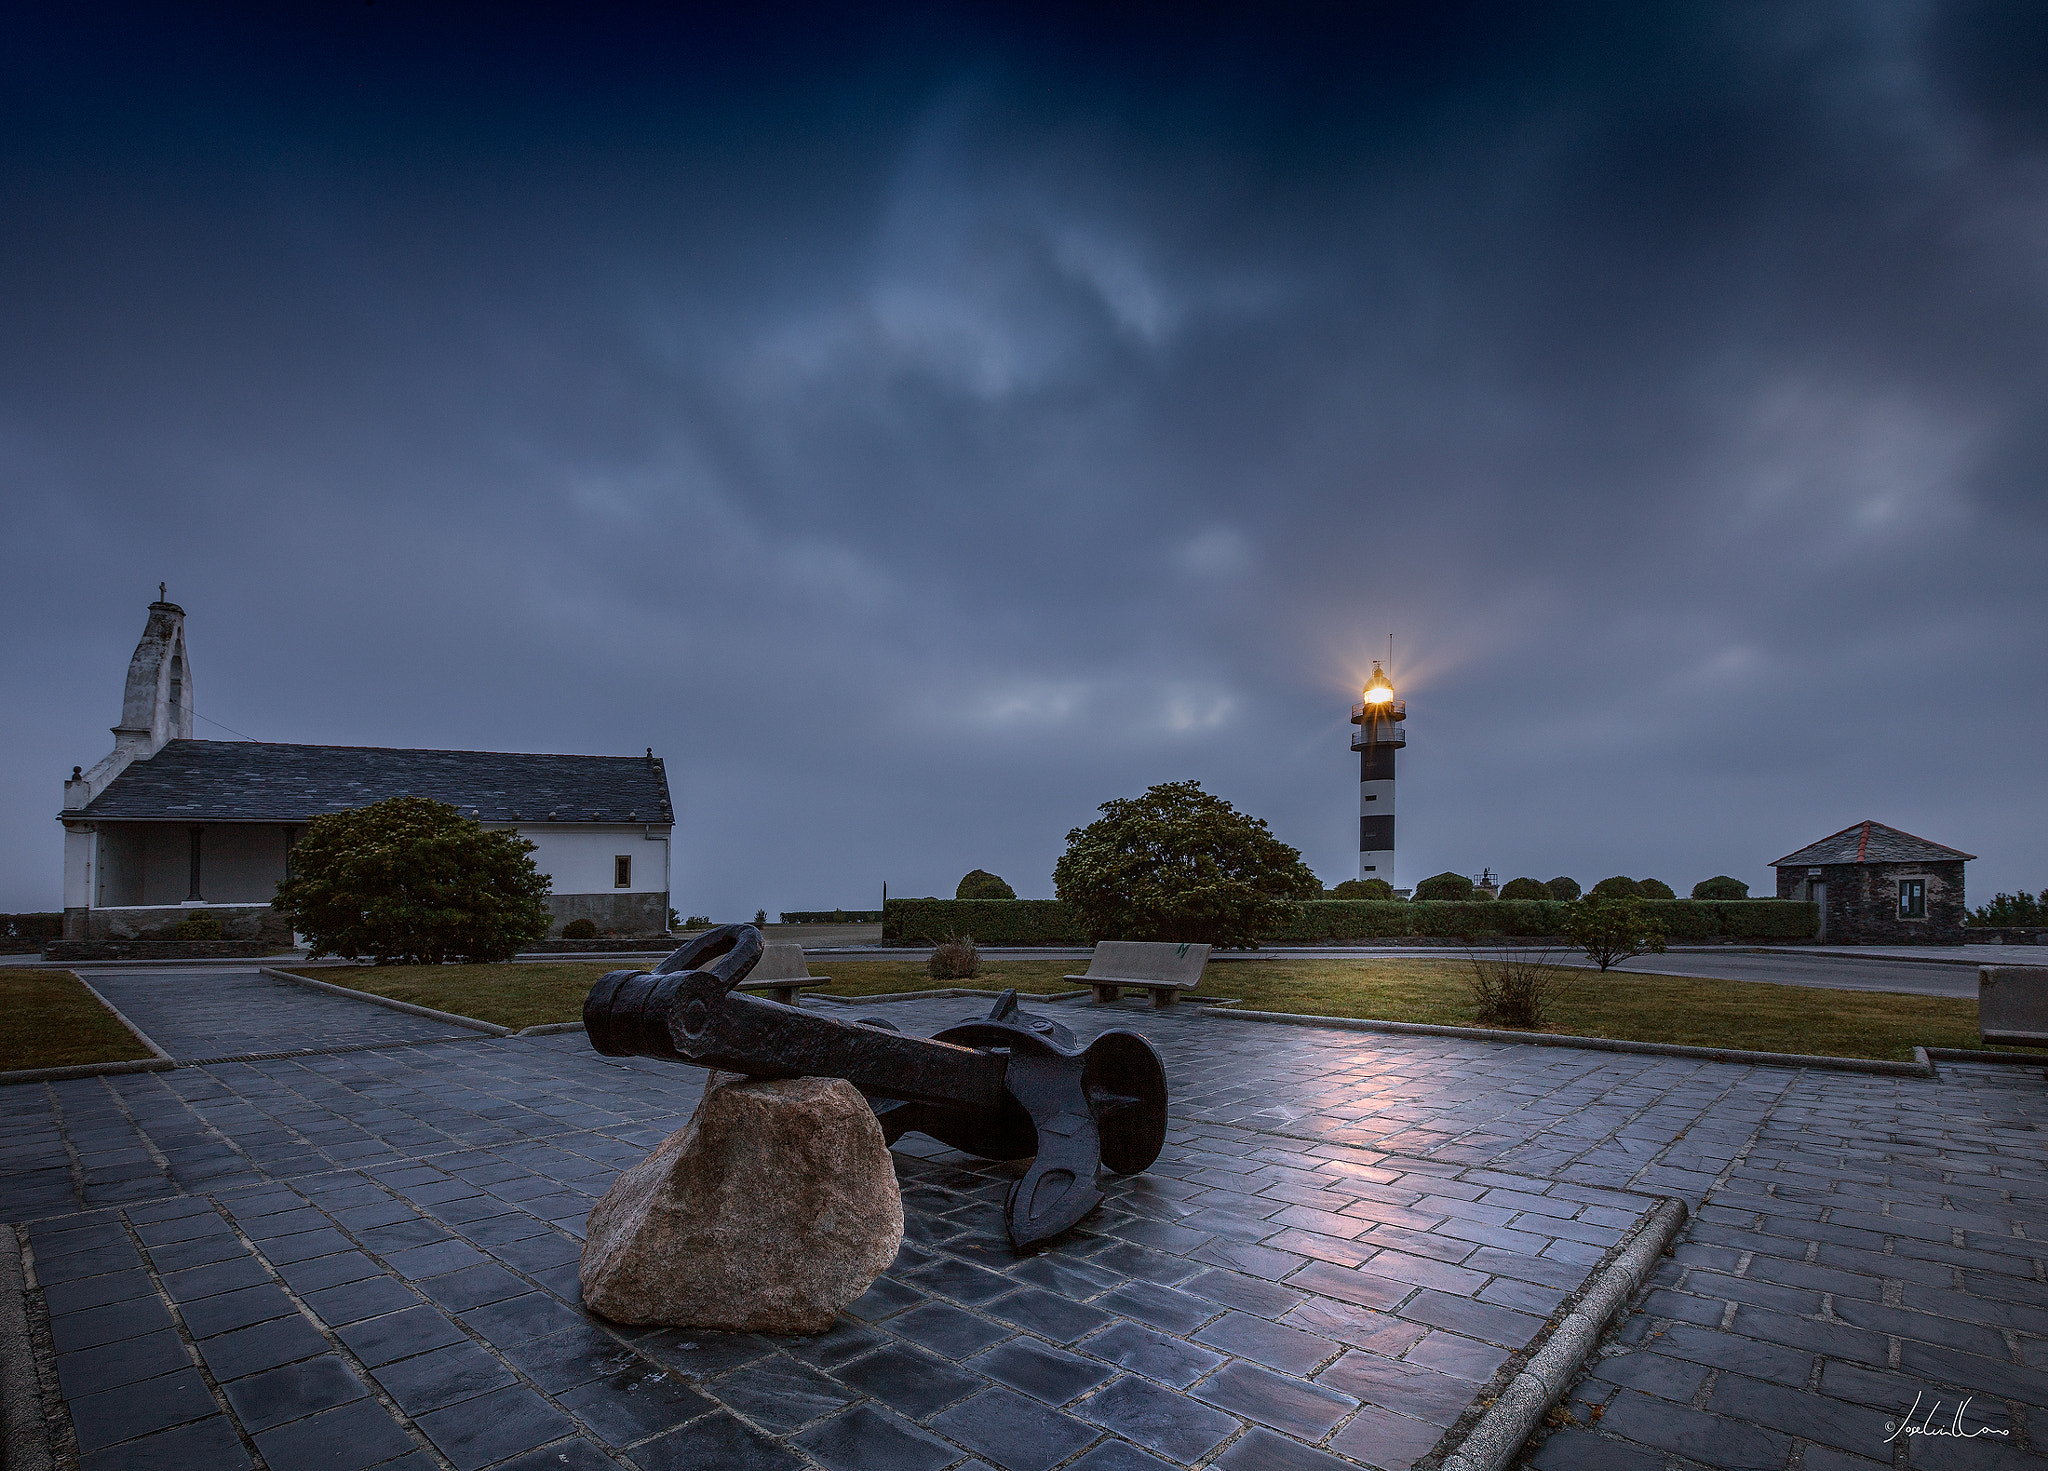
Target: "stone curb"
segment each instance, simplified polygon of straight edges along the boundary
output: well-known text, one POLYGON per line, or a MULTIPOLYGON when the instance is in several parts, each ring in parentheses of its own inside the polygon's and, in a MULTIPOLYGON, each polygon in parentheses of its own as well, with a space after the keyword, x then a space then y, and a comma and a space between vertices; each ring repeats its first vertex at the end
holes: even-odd
MULTIPOLYGON (((74 979, 152 1054, 151 1059, 50 1067, 0 1072, 0 1086, 66 1080, 100 1076, 173 1070, 178 1063, 85 979, 74 971, 70 971, 74 979)), ((12 1465, 0 1460, 0 1468, 12 1465)))
POLYGON ((263 967, 260 973, 266 976, 358 1001, 366 1002, 408 1014, 464 1027, 498 1037, 514 1035, 514 1029, 468 1017, 429 1008, 368 992, 351 989, 272 967, 263 967))
POLYGON ((12 1228, 0 1228, 0 1431, 4 1431, 4 1440, 0 1440, 0 1464, 8 1471, 49 1471, 54 1464, 48 1429, 43 1413, 36 1355, 30 1331, 26 1303, 27 1284, 19 1242, 12 1228))
POLYGON ((1566 1391, 1607 1326, 1647 1280, 1658 1259, 1688 1218, 1683 1202, 1667 1197, 1653 1206, 1616 1255, 1585 1290, 1535 1354, 1440 1463, 1439 1471, 1501 1471, 1510 1464, 1550 1406, 1566 1391))
POLYGON ((513 1035, 524 1037, 554 1035, 585 1031, 584 1022, 578 1021, 535 1025, 520 1030, 513 1035))
POLYGON ((1809 1068, 1925 1078, 1934 1076, 1934 1066, 1921 1055, 1913 1062, 1777 1053, 1490 1029, 1241 1010, 1223 1005, 1206 1013, 1218 1017, 1346 1030, 1449 1037, 1463 1039, 1680 1057, 1763 1066, 1809 1068))
MULTIPOLYGON (((932 999, 991 998, 1001 993, 975 988, 940 988, 918 991, 845 996, 817 995, 806 998, 825 1001, 842 1006, 855 1007, 874 1003, 910 1001, 932 999)), ((1056 993, 1019 993, 1019 1002, 1046 1002, 1066 1000, 1090 994, 1086 989, 1056 993)))

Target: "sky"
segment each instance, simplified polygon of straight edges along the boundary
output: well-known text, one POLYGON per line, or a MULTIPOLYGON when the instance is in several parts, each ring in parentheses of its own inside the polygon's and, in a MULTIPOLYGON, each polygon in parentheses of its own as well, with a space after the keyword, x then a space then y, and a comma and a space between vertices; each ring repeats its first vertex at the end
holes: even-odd
POLYGON ((309 2, 299 6, 42 7, 14 18, 0 83, 0 910, 59 907, 62 778, 110 750, 126 664, 161 579, 184 609, 203 738, 664 756, 678 812, 673 903, 720 920, 950 892, 975 867, 1044 897, 1068 831, 1153 783, 1192 778, 1263 820, 1329 884, 1356 875, 1358 770, 1347 711, 1388 640, 1410 732, 1399 770, 1397 882, 1454 871, 1693 882, 1726 872, 1770 893, 1770 860, 1868 817, 1970 852, 1970 901, 2048 881, 2048 9, 2020 3, 1083 6, 580 7, 309 2))

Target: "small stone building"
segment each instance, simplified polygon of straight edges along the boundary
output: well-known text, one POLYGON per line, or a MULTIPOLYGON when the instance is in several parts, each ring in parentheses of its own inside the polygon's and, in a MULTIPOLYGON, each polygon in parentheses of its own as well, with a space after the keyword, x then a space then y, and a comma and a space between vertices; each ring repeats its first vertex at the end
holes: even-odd
POLYGON ((1778 898, 1816 901, 1820 905, 1819 941, 1845 944, 1964 943, 1965 863, 1975 857, 1867 819, 1775 861, 1778 898))
POLYGON ((602 931, 651 936, 667 930, 672 806, 663 762, 655 756, 599 756, 300 745, 194 739, 192 685, 181 607, 158 601, 130 663, 114 751, 88 770, 75 768, 63 790, 65 940, 168 939, 179 920, 210 911, 229 937, 284 941, 289 933, 268 905, 289 864, 292 845, 311 818, 402 795, 446 802, 489 828, 510 829, 536 844, 533 863, 551 878, 552 934, 571 919, 590 918, 602 931))

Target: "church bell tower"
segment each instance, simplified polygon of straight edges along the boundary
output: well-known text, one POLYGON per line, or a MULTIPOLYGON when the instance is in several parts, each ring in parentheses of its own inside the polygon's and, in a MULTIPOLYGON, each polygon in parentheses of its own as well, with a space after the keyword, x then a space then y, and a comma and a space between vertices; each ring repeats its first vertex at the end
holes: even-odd
POLYGON ((1361 753, 1360 804, 1359 878, 1395 882, 1395 752, 1405 744, 1405 702, 1395 698, 1393 686, 1377 660, 1371 677, 1351 711, 1352 749, 1361 753))

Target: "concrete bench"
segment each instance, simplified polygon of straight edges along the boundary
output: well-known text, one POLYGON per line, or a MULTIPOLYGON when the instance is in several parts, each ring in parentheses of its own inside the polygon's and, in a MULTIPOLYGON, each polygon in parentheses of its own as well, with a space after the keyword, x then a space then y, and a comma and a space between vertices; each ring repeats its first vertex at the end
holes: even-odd
POLYGON ((743 992, 760 993, 775 1001, 792 1005, 797 1004, 801 990, 829 984, 831 977, 814 977, 809 974, 802 946, 793 942, 771 942, 765 944, 761 959, 736 989, 743 992))
POLYGON ((1211 948, 1208 944, 1164 942, 1102 941, 1095 946, 1086 974, 1065 976, 1066 980, 1086 983, 1093 988, 1096 1003, 1117 1001, 1123 988, 1148 990, 1156 1007, 1173 1005, 1181 991, 1192 989, 1200 983, 1211 948))
POLYGON ((1980 1039, 1986 1044, 2048 1046, 2048 966, 1984 966, 1980 968, 1979 1014, 1980 1039))

